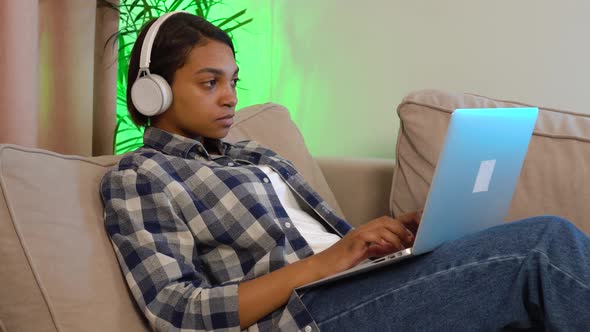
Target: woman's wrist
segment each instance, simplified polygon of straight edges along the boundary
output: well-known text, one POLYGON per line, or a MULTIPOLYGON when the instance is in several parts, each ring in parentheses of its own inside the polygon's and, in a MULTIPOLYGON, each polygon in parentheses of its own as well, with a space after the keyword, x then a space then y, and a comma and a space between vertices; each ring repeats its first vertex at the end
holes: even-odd
POLYGON ((327 277, 332 274, 327 269, 328 265, 325 261, 322 254, 315 254, 300 261, 303 265, 304 263, 307 277, 309 279, 308 282, 312 282, 327 277))
POLYGON ((270 273, 251 280, 243 282, 239 285, 238 292, 240 323, 242 329, 244 329, 287 302, 294 289, 322 278, 321 268, 321 261, 313 255, 283 267, 270 273))

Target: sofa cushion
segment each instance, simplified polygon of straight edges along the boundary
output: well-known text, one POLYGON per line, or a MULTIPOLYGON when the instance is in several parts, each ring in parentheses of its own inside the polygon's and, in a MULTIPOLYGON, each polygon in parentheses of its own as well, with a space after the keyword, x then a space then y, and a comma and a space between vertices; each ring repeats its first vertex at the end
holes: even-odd
MULTIPOLYGON (((147 328, 128 291, 111 245, 104 229, 103 208, 99 194, 99 183, 105 172, 120 159, 116 156, 108 156, 88 158, 62 155, 43 150, 26 148, 12 145, 0 145, 0 286, 0 319, 9 331, 145 331, 147 328)), ((249 107, 237 113, 234 127, 229 140, 254 139, 272 148, 294 163, 315 189, 338 209, 332 194, 316 163, 309 154, 297 129, 291 121, 287 110, 273 103, 249 107)))
MULTIPOLYGON (((572 221, 585 232, 590 234, 590 205, 586 203, 590 198, 590 175, 588 168, 590 164, 590 115, 539 107, 539 115, 507 218, 513 220, 543 214, 550 214, 562 216, 572 221)), ((396 151, 396 162, 390 199, 390 208, 395 215, 415 210, 424 206, 434 171, 452 112, 459 108, 491 108, 531 106, 522 103, 498 100, 471 94, 456 94, 433 90, 424 90, 412 93, 404 98, 397 110, 401 122, 396 151)))
POLYGON ((3 271, 0 275, 0 302, 0 317, 10 330, 61 331, 77 331, 88 330, 90 324, 97 331, 142 331, 146 330, 127 291, 112 248, 104 230, 103 211, 98 190, 100 180, 105 171, 116 162, 116 158, 86 158, 60 155, 42 150, 26 149, 10 145, 0 147, 0 182, 8 215, 7 219, 2 218, 1 227, 13 231, 6 233, 2 232, 2 251, 13 250, 17 255, 3 255, 3 271), (24 291, 28 300, 16 303, 13 299, 20 299, 24 291))

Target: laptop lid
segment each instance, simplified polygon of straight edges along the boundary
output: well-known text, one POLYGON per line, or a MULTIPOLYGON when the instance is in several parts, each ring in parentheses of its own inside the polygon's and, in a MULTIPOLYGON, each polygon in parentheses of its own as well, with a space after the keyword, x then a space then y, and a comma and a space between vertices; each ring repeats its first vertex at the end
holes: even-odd
POLYGON ((412 252, 416 254, 421 254, 432 250, 445 242, 503 223, 510 205, 517 181, 519 177, 538 114, 538 108, 495 108, 491 109, 458 109, 452 114, 443 147, 437 164, 412 252))

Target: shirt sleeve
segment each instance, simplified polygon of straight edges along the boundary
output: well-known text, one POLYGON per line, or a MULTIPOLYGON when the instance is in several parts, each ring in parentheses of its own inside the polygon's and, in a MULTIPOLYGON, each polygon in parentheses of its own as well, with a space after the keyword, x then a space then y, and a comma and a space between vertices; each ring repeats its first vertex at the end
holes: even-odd
POLYGON ((238 310, 238 284, 229 284, 212 287, 207 277, 201 268, 192 233, 181 215, 173 196, 184 194, 168 190, 169 186, 150 173, 129 169, 108 172, 101 184, 101 193, 105 208, 105 220, 106 228, 126 281, 137 303, 154 330, 161 331, 240 331, 238 310))

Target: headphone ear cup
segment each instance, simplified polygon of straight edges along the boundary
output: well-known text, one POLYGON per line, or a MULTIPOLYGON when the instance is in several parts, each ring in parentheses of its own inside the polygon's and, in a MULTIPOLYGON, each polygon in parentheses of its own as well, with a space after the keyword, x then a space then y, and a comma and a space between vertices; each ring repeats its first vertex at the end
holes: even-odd
POLYGON ((134 83, 131 90, 131 96, 132 102, 136 109, 142 114, 146 116, 153 116, 161 114, 170 107, 173 98, 171 88, 164 78, 158 75, 152 74, 148 74, 148 75, 138 78, 134 83))
POLYGON ((166 111, 170 106, 172 102, 173 98, 173 96, 171 88, 167 81, 161 76, 156 74, 152 74, 151 77, 158 85, 160 89, 162 98, 162 103, 161 110, 156 114, 160 114, 166 111))

